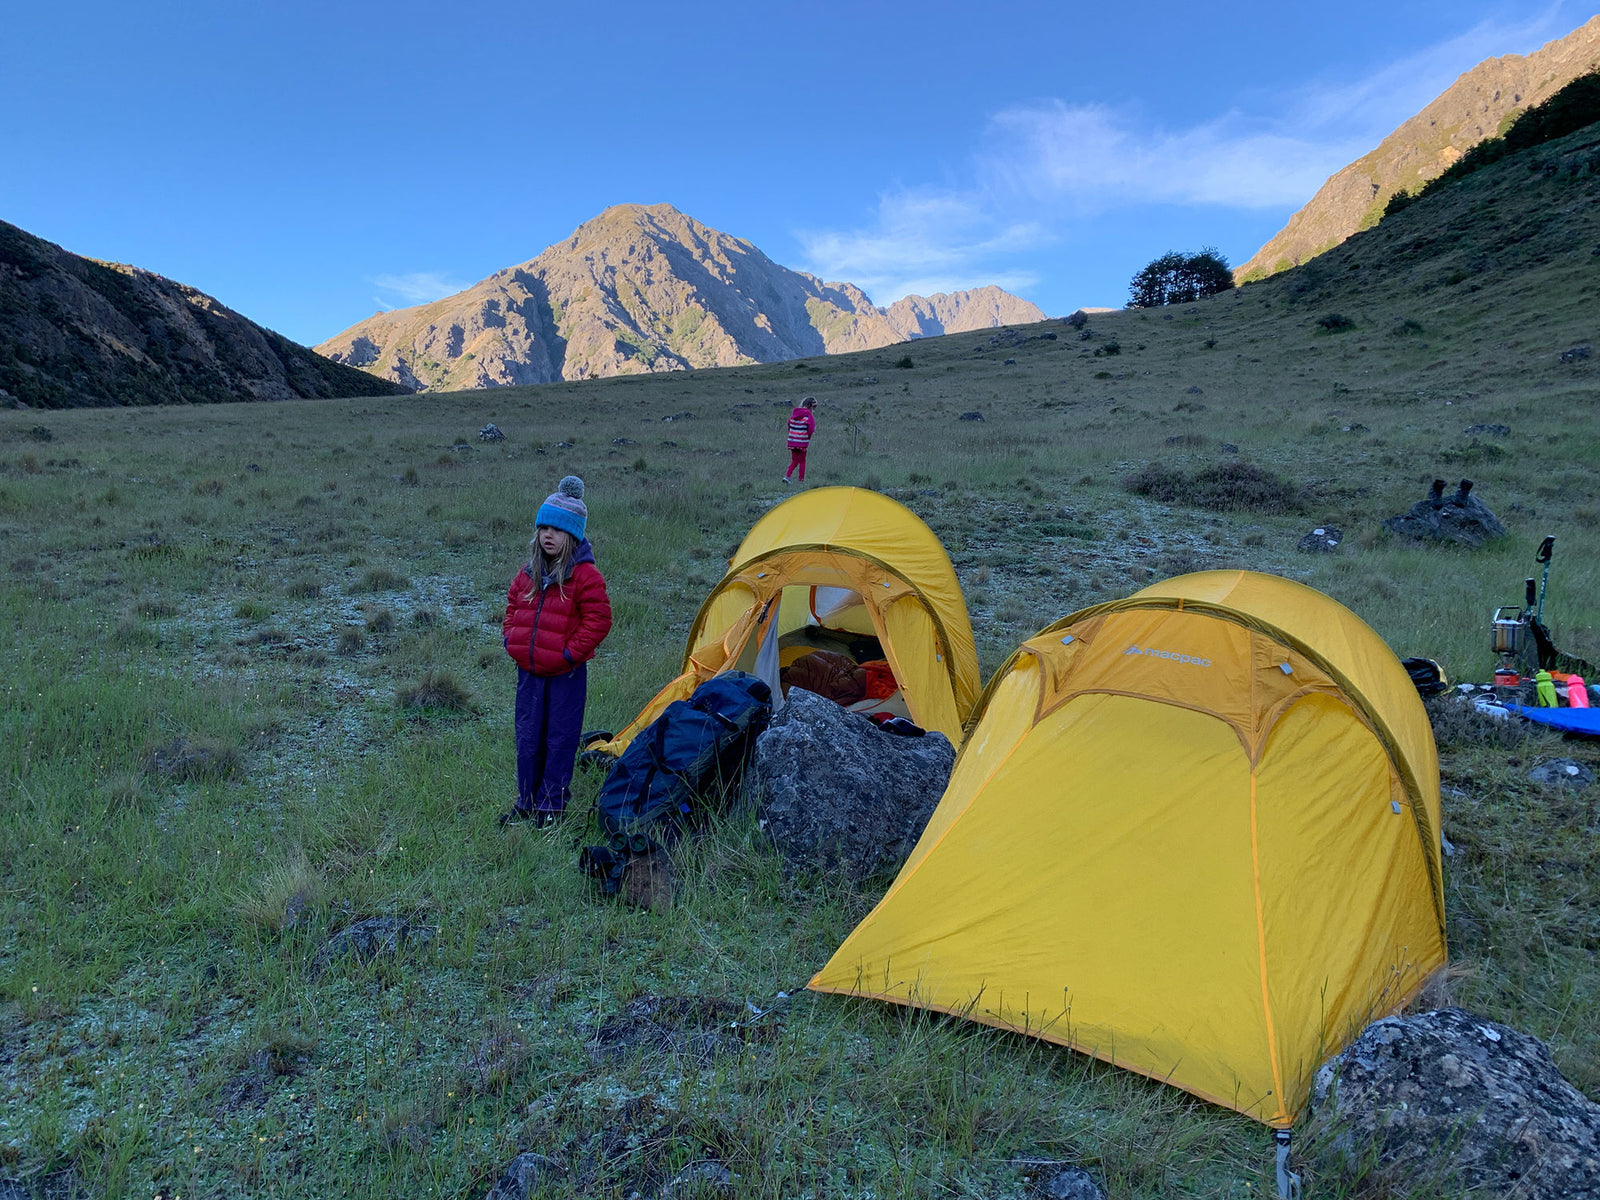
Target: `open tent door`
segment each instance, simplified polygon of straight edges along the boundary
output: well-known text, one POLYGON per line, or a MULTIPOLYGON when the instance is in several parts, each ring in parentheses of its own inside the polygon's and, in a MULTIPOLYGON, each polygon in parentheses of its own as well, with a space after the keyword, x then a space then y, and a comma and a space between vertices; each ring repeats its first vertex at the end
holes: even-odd
POLYGON ((867 649, 888 662, 911 720, 960 744, 964 722, 979 694, 978 664, 969 619, 950 560, 936 537, 915 514, 887 496, 861 489, 832 487, 800 494, 771 509, 752 529, 731 560, 729 570, 707 597, 689 631, 681 675, 666 685, 621 732, 595 749, 616 755, 673 700, 684 698, 700 683, 735 666, 772 682, 794 651, 791 639, 804 630, 844 638, 858 663, 867 649))

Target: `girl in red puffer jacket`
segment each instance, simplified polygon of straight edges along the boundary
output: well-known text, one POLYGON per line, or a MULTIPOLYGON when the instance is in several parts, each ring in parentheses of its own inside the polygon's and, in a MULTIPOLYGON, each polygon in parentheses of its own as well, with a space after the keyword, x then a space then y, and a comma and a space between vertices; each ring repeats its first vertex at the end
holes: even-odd
POLYGON ((529 548, 530 559, 509 587, 503 627, 504 646, 519 668, 514 720, 517 767, 517 796, 513 808, 501 816, 500 823, 532 819, 540 828, 553 825, 566 808, 583 719, 586 696, 586 664, 611 628, 612 618, 606 587, 585 534, 587 516, 582 479, 568 475, 538 509, 536 534, 529 548))

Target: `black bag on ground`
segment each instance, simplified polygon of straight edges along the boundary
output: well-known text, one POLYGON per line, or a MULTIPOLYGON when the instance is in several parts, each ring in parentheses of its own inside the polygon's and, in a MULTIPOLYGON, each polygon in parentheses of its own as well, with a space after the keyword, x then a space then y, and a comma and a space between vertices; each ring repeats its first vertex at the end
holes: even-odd
POLYGON ((700 685, 688 700, 672 702, 653 723, 633 739, 612 768, 595 800, 601 831, 613 841, 613 847, 628 852, 628 842, 642 838, 646 853, 650 843, 669 843, 698 819, 698 807, 736 784, 757 738, 771 717, 771 690, 764 681, 743 672, 725 672, 700 685))

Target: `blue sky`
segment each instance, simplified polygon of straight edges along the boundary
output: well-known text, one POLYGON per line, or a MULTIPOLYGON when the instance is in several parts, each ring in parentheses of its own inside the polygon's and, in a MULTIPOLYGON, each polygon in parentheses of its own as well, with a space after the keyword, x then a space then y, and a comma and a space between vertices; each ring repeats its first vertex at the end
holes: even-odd
POLYGON ((713 227, 750 240, 781 264, 860 285, 881 305, 902 295, 998 282, 1053 313, 1124 302, 1130 275, 1159 252, 1211 244, 1242 263, 1340 166, 1363 153, 1484 56, 1528 52, 1584 23, 1595 11, 1583 5, 1344 0, 1339 4, 807 3, 441 5, 437 3, 123 3, 6 0, 0 38, 0 217, 85 256, 131 262, 191 284, 287 336, 312 345, 375 311, 445 295, 536 254, 611 203, 670 203, 713 227))

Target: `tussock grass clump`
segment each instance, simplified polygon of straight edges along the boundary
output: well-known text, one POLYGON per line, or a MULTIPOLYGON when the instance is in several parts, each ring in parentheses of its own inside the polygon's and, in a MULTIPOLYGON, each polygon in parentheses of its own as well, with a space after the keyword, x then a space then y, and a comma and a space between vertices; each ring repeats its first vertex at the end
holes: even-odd
POLYGON ((298 599, 312 599, 321 596, 323 584, 319 580, 308 577, 303 577, 291 581, 285 585, 284 592, 288 597, 298 599))
POLYGON ((1179 504, 1216 511, 1297 511, 1305 505, 1303 489, 1270 471, 1249 463, 1235 461, 1204 468, 1192 474, 1160 463, 1153 463, 1124 477, 1122 484, 1124 490, 1168 504, 1179 504))
POLYGON ((176 782, 198 781, 224 779, 234 776, 242 766, 240 751, 236 745, 205 735, 191 737, 179 736, 149 750, 144 757, 145 774, 161 776, 176 782))
POLYGON ((401 708, 413 711, 429 711, 464 712, 472 709, 472 695, 449 670, 431 669, 415 682, 400 686, 396 691, 396 699, 401 708))
POLYGON ((264 1022, 241 1048, 237 1060, 239 1067, 257 1069, 272 1077, 279 1078, 296 1076, 307 1068, 317 1048, 317 1039, 300 1027, 276 1022, 264 1022))
POLYGON ((380 567, 369 569, 360 580, 351 584, 347 590, 352 594, 404 590, 410 586, 410 581, 406 576, 387 568, 380 567))
POLYGON ((235 913, 249 923, 277 932, 293 929, 304 923, 324 902, 327 889, 326 878, 312 864, 303 850, 295 850, 284 862, 273 868, 249 889, 236 897, 232 906, 235 913))
POLYGON ((393 631, 396 623, 393 611, 386 607, 369 607, 365 613, 365 627, 368 632, 377 633, 387 633, 393 631))
POLYGON ((270 606, 260 601, 250 600, 244 601, 237 605, 234 611, 234 616, 240 620, 256 622, 266 620, 272 616, 272 610, 270 606))
POLYGON ((462 1066, 455 1090, 465 1093, 503 1093, 531 1061, 533 1051, 519 1024, 502 1016, 490 1016, 481 1040, 473 1053, 462 1066))
POLYGON ((364 636, 361 629, 351 626, 341 631, 335 651, 342 656, 351 656, 359 653, 364 644, 364 636))
POLYGON ((124 810, 142 810, 152 797, 143 777, 136 774, 122 773, 110 777, 101 782, 100 791, 108 812, 124 810))
POLYGON ((1336 333, 1345 332, 1355 328, 1356 323, 1353 319, 1338 313, 1328 313, 1317 319, 1316 323, 1320 330, 1326 333, 1336 333))
POLYGON ((141 616, 152 619, 167 618, 178 615, 179 607, 170 601, 158 597, 139 601, 135 606, 135 611, 141 616))

